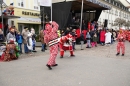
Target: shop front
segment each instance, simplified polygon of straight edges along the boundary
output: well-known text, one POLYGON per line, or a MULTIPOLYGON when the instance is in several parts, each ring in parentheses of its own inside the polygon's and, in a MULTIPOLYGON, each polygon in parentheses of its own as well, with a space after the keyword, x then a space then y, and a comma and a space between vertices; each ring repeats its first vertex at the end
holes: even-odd
POLYGON ((4 16, 0 16, 0 29, 2 29, 4 33, 5 37, 7 35, 8 23, 9 19, 16 19, 21 18, 19 16, 7 15, 9 16, 2 15, 4 16), (2 20, 3 20, 3 21, 2 22, 2 20))
POLYGON ((15 15, 19 15, 21 17, 18 19, 12 19, 8 22, 12 25, 13 23, 15 27, 16 26, 17 29, 21 32, 23 32, 21 31, 25 28, 23 27, 28 27, 29 31, 32 27, 33 29, 34 27, 36 34, 39 34, 39 31, 41 27, 39 26, 41 25, 40 12, 39 11, 29 10, 25 9, 15 8, 15 15))

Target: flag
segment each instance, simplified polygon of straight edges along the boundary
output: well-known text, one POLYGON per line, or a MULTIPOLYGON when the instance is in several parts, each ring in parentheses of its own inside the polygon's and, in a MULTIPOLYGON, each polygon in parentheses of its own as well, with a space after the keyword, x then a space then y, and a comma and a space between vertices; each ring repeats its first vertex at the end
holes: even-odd
POLYGON ((52 0, 38 0, 39 5, 42 6, 50 7, 52 4, 52 0))
POLYGON ((10 5, 13 5, 15 3, 10 3, 10 5))

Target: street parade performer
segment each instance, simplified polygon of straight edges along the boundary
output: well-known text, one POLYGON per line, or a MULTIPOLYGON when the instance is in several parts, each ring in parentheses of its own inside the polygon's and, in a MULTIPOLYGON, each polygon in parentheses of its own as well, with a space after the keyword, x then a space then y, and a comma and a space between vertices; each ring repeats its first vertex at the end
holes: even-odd
POLYGON ((59 27, 59 26, 56 22, 52 21, 54 22, 50 22, 45 25, 45 28, 46 32, 44 38, 45 43, 49 45, 50 49, 50 57, 48 62, 46 66, 49 67, 47 68, 51 70, 53 66, 58 66, 58 64, 56 64, 55 60, 58 53, 58 36, 57 31, 59 27))
POLYGON ((73 53, 72 40, 73 37, 72 36, 68 31, 67 34, 66 32, 64 37, 63 35, 60 39, 59 37, 59 41, 60 53, 60 58, 63 58, 64 54, 64 51, 69 50, 70 50, 70 55, 71 57, 75 56, 73 53))
POLYGON ((117 55, 116 53, 117 57, 120 53, 120 47, 122 51, 122 56, 124 56, 125 52, 125 45, 124 41, 125 43, 125 38, 126 38, 125 34, 124 34, 122 29, 120 29, 120 30, 117 37, 117 42, 118 40, 117 47, 117 55))

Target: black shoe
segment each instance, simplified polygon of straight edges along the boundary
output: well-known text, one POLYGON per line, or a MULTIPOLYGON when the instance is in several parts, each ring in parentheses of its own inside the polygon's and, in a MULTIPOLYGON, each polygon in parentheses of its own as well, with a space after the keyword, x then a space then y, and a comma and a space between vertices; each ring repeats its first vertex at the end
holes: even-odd
POLYGON ((54 64, 56 65, 52 65, 52 67, 58 66, 58 64, 54 64))
POLYGON ((45 50, 40 50, 43 52, 45 52, 45 50))
POLYGON ((38 52, 35 50, 31 51, 34 52, 38 52))
POLYGON ((71 55, 71 57, 75 57, 75 55, 71 55))
POLYGON ((52 70, 51 66, 47 64, 46 66, 47 66, 49 70, 52 70))
POLYGON ((60 58, 63 58, 63 56, 60 56, 60 58))
POLYGON ((116 56, 117 56, 121 53, 117 53, 116 56))
POLYGON ((121 55, 124 56, 124 54, 121 55))
POLYGON ((83 50, 85 49, 80 49, 83 50))

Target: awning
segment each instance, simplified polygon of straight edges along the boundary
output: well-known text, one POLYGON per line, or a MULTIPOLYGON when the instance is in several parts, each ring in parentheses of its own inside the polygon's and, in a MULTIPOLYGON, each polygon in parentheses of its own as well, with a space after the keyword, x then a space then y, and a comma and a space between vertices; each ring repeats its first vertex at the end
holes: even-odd
POLYGON ((32 18, 22 17, 16 20, 27 21, 34 22, 41 23, 41 19, 39 18, 32 18))
MULTIPOLYGON (((109 10, 112 8, 108 5, 106 5, 106 4, 101 2, 97 0, 84 0, 84 9, 85 11, 90 10, 88 11, 99 10, 109 10)), ((79 11, 81 10, 81 6, 82 0, 77 0, 73 2, 72 6, 72 10, 79 11)))
MULTIPOLYGON (((8 16, 4 16, 3 15, 3 19, 9 19, 20 18, 19 16, 15 16, 12 15, 8 16)), ((0 16, 1 19, 2 17, 2 16, 0 16)))
POLYGON ((26 17, 22 17, 18 19, 17 20, 18 23, 23 23, 36 24, 41 24, 41 19, 39 18, 30 18, 26 17))

